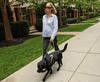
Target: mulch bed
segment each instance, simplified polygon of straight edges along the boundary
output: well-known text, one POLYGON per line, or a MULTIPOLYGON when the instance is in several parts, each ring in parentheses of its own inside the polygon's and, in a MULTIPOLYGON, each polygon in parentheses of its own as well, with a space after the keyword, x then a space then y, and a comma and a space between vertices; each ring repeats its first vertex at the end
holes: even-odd
POLYGON ((25 42, 29 39, 34 38, 40 36, 38 35, 29 35, 22 37, 18 38, 14 38, 14 40, 10 41, 5 41, 7 40, 0 41, 0 48, 5 47, 12 46, 13 45, 17 45, 21 44, 25 42))

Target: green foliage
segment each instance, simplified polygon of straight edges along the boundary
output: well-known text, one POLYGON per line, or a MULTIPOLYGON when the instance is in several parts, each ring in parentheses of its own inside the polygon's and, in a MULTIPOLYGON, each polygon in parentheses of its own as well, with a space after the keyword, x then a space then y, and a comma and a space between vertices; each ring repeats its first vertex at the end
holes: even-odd
POLYGON ((96 21, 99 17, 100 19, 100 16, 98 16, 93 18, 92 18, 86 21, 80 23, 78 24, 82 24, 93 23, 98 23, 100 21, 96 21))
POLYGON ((74 18, 68 18, 67 21, 68 25, 69 23, 73 23, 77 22, 78 18, 78 17, 74 18))
POLYGON ((31 8, 35 8, 35 5, 30 5, 26 8, 28 9, 31 8))
POLYGON ((62 16, 62 21, 63 25, 66 25, 67 23, 67 17, 66 16, 62 16))
MULTIPOLYGON (((45 0, 48 2, 56 3, 60 1, 58 0, 45 0)), ((61 1, 63 0, 59 0, 61 1)))
POLYGON ((81 20, 86 20, 87 17, 85 16, 80 16, 80 20, 83 21, 81 20))
MULTIPOLYGON (((56 10, 59 10, 59 6, 55 6, 56 10)), ((57 11, 57 13, 58 13, 58 12, 57 11)))
POLYGON ((43 3, 38 3, 35 8, 37 18, 40 19, 42 18, 45 13, 45 11, 44 13, 45 7, 47 2, 41 2, 43 3))
POLYGON ((10 23, 13 37, 21 37, 27 35, 28 35, 29 31, 29 26, 27 21, 16 21, 18 22, 14 22, 10 23))
MULTIPOLYGON (((93 18, 93 13, 95 18, 97 15, 98 17, 98 12, 89 12, 89 18, 93 18)), ((88 13, 84 14, 87 16, 88 13)))
POLYGON ((61 5, 61 9, 64 9, 65 8, 64 5, 61 5))
POLYGON ((36 29, 40 32, 42 32, 42 19, 37 19, 36 22, 35 27, 36 25, 36 29))
MULTIPOLYGON (((28 35, 29 31, 29 26, 27 21, 19 21, 15 22, 10 22, 11 31, 14 38, 21 37, 27 35, 28 35)), ((0 40, 4 40, 5 38, 4 26, 3 23, 0 23, 0 40)))
POLYGON ((100 16, 100 13, 97 14, 100 16))

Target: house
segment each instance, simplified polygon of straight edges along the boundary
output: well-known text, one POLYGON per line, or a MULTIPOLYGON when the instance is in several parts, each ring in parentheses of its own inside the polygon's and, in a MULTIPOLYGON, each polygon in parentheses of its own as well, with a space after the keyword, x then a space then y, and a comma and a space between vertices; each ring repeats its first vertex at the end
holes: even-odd
MULTIPOLYGON (((26 12, 27 6, 28 6, 33 3, 27 2, 29 3, 24 3, 24 5, 22 5, 20 1, 13 0, 9 0, 10 4, 11 2, 10 6, 11 10, 13 13, 14 22, 15 21, 22 21, 23 20, 23 16, 26 15, 26 12)), ((31 26, 34 26, 35 28, 36 18, 36 13, 32 12, 35 10, 31 9, 29 10, 30 12, 29 11, 30 15, 31 26)))

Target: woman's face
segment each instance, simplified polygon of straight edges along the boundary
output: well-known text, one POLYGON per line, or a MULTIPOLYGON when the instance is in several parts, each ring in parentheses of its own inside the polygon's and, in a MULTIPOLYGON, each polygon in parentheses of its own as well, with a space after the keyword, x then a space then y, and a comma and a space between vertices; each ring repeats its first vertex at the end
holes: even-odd
POLYGON ((51 13, 52 8, 50 4, 48 3, 47 2, 45 9, 46 14, 47 13, 51 13))

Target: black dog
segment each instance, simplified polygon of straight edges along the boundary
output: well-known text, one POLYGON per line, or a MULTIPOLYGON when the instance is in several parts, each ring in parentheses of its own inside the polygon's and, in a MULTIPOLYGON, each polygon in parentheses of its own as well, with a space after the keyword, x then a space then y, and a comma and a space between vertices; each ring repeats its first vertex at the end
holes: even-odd
POLYGON ((64 49, 59 51, 55 51, 49 54, 45 57, 39 62, 37 68, 38 66, 38 68, 37 72, 40 73, 41 72, 45 72, 47 69, 47 72, 43 79, 44 82, 46 78, 46 77, 50 71, 50 74, 52 74, 52 68, 51 70, 52 65, 56 62, 58 62, 59 66, 57 70, 58 72, 60 68, 60 64, 62 64, 62 52, 64 52, 66 50, 68 43, 67 43, 64 48, 64 49))

